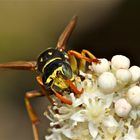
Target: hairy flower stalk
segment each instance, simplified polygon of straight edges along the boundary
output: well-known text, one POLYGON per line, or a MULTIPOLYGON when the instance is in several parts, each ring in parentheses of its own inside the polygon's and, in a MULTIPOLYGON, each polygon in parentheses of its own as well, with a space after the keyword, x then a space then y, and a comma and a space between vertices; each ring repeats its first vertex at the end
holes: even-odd
POLYGON ((140 87, 139 83, 140 77, 140 69, 138 66, 134 66, 130 67, 130 60, 126 57, 122 55, 117 55, 112 57, 111 62, 106 59, 100 59, 101 63, 96 65, 97 64, 92 63, 86 73, 80 71, 79 75, 75 75, 76 86, 79 90, 83 88, 84 89, 83 94, 79 97, 75 97, 74 93, 70 93, 64 96, 72 100, 73 104, 69 105, 64 104, 58 101, 56 106, 49 107, 49 113, 47 112, 44 113, 50 121, 50 129, 49 127, 50 134, 45 137, 46 140, 139 140, 140 138, 140 87), (79 77, 84 77, 84 81, 82 78, 79 77))

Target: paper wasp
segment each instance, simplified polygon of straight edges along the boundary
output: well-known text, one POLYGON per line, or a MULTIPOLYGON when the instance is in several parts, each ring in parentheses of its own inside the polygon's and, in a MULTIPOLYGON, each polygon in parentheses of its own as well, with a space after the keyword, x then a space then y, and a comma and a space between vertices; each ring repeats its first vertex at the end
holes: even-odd
POLYGON ((74 16, 58 39, 58 44, 57 42, 56 48, 50 48, 45 51, 39 55, 37 61, 20 61, 4 63, 0 64, 0 69, 12 69, 27 70, 36 71, 37 74, 36 79, 41 89, 41 92, 36 91, 36 90, 28 92, 25 95, 25 102, 26 106, 32 125, 34 137, 35 140, 39 140, 38 131, 36 124, 37 124, 39 120, 30 103, 29 99, 35 97, 39 97, 46 96, 49 100, 52 105, 55 105, 53 98, 52 99, 49 93, 48 95, 48 91, 51 90, 56 97, 62 102, 66 104, 71 105, 72 101, 63 96, 63 91, 71 90, 74 94, 78 95, 82 94, 82 90, 80 91, 77 89, 74 83, 75 82, 74 75, 77 71, 77 62, 76 58, 79 58, 80 60, 79 68, 80 70, 84 70, 85 69, 86 61, 91 63, 92 62, 98 63, 99 61, 98 60, 93 54, 86 50, 82 50, 81 54, 73 50, 70 50, 66 52, 64 51, 66 47, 69 38, 75 26, 77 21, 77 17, 75 16, 74 16))

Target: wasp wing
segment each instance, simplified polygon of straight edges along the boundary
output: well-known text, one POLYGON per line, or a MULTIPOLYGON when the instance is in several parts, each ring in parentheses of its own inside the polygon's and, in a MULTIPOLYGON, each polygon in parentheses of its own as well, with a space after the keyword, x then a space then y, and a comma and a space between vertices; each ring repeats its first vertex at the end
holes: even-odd
POLYGON ((71 34, 75 27, 77 22, 77 16, 74 16, 66 27, 65 29, 60 36, 58 40, 58 42, 56 48, 62 51, 63 50, 65 50, 66 46, 71 34))
POLYGON ((0 69, 10 69, 25 70, 35 70, 36 66, 36 61, 14 61, 14 62, 0 63, 0 69))

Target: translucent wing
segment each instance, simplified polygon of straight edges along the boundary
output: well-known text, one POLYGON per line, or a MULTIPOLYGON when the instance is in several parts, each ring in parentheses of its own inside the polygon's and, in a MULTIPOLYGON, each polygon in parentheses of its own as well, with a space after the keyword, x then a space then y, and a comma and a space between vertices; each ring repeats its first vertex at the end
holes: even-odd
POLYGON ((57 47, 55 47, 61 51, 65 50, 66 46, 70 36, 76 25, 77 21, 77 16, 74 16, 66 27, 62 34, 60 36, 58 40, 57 47))
POLYGON ((35 70, 36 66, 36 61, 14 61, 14 62, 0 63, 0 69, 10 69, 25 70, 35 70))

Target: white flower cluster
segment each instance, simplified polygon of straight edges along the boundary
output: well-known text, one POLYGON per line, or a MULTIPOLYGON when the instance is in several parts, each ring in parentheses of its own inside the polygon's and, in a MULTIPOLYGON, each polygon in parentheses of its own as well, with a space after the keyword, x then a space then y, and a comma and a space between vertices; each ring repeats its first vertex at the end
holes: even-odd
POLYGON ((106 59, 100 59, 101 63, 97 64, 91 63, 93 64, 89 66, 89 70, 85 73, 80 70, 80 75, 75 77, 77 89, 83 88, 84 90, 83 94, 79 97, 75 97, 74 93, 67 94, 66 96, 72 100, 73 104, 71 105, 66 105, 62 103, 58 103, 58 106, 49 107, 50 113, 45 112, 45 114, 51 121, 50 125, 50 129, 51 135, 44 137, 48 140, 140 140, 140 87, 139 83, 140 77, 140 68, 137 66, 130 66, 130 60, 126 57, 122 55, 116 55, 112 57, 111 62, 106 59), (80 76, 84 77, 84 80, 81 80, 80 76))

